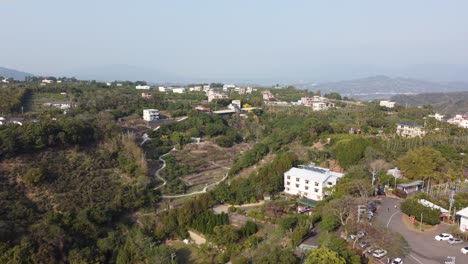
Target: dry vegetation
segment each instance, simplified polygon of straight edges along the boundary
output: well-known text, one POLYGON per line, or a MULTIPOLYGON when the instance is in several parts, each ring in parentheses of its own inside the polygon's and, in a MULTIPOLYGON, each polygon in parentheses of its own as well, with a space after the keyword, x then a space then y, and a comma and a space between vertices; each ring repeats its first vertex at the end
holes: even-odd
POLYGON ((184 181, 191 187, 198 186, 203 186, 218 181, 223 178, 227 170, 233 163, 236 156, 250 147, 250 145, 246 143, 236 145, 228 149, 222 148, 210 142, 206 142, 201 144, 193 144, 185 146, 183 150, 173 152, 173 155, 178 163, 185 164, 195 169, 196 173, 185 175, 181 178, 184 181))

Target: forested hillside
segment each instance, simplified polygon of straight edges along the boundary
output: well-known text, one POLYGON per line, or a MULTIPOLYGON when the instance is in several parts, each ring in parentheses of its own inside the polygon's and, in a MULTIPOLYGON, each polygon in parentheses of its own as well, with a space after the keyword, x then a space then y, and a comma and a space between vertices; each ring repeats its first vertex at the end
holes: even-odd
POLYGON ((403 106, 418 106, 431 105, 432 108, 440 113, 449 114, 464 114, 468 112, 468 92, 456 92, 452 93, 425 93, 414 95, 399 95, 392 97, 391 101, 394 101, 403 106))
MULTIPOLYGON (((357 221, 354 208, 359 205, 376 203, 376 190, 389 193, 394 184, 420 180, 424 181, 427 198, 445 207, 448 203, 447 189, 454 189, 464 180, 468 163, 462 153, 468 152, 468 135, 464 129, 426 117, 433 112, 432 107, 399 107, 389 110, 372 103, 359 104, 342 100, 339 94, 326 95, 334 98, 339 107, 317 111, 305 106, 263 106, 260 91, 247 95, 234 94, 230 99, 242 99, 242 103, 254 105, 258 108, 221 115, 214 114, 210 109, 225 109, 231 100, 225 99, 207 102, 205 93, 195 91, 184 94, 165 93, 149 90, 150 97, 146 98, 128 82, 120 86, 66 79, 61 84, 39 85, 37 79, 24 83, 11 84, 2 92, 11 99, 0 101, 6 120, 19 116, 25 120, 20 124, 11 122, 0 125, 0 259, 0 263, 225 263, 300 263, 301 258, 312 261, 324 254, 332 255, 342 263, 356 264, 370 261, 369 256, 363 257, 356 240, 349 243, 346 236, 364 230, 368 239, 396 256, 407 254, 408 248, 403 238, 373 220, 357 221), (323 201, 315 201, 311 215, 298 213, 299 202, 306 197, 285 194, 284 173, 292 168, 312 164, 346 174, 336 185, 325 189, 323 201), (428 134, 423 137, 406 138, 395 135, 396 125, 404 120, 424 124, 428 134), (319 249, 312 254, 296 251, 303 240, 317 233, 319 249), (141 119, 142 110, 156 107, 160 112, 160 119, 148 122, 141 119), (57 98, 72 102, 66 110, 42 104, 57 98), (386 173, 388 168, 399 167, 404 178, 396 179, 386 173), (18 104, 34 105, 23 114, 18 111, 18 104), (197 238, 208 243, 196 245, 197 238)), ((310 93, 289 88, 274 90, 276 96, 293 101, 310 93)), ((454 195, 454 204, 459 208, 468 206, 468 200, 462 192, 454 195)), ((423 211, 409 199, 403 208, 407 214, 423 211)), ((429 217, 423 221, 431 225, 439 223, 440 219, 429 217)))

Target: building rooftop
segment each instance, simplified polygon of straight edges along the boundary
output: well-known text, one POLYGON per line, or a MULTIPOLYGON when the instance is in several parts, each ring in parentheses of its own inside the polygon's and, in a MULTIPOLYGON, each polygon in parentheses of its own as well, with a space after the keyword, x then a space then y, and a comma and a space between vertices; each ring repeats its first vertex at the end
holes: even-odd
POLYGON ((457 212, 456 215, 462 216, 464 217, 468 217, 468 207, 465 208, 457 212))
POLYGON ((408 183, 405 183, 397 184, 397 186, 404 187, 404 188, 417 186, 422 185, 423 185, 424 182, 420 180, 412 182, 408 183))
POLYGON ((331 170, 319 167, 313 166, 305 166, 302 168, 296 168, 294 167, 285 173, 291 176, 303 178, 310 180, 316 181, 323 182, 332 177, 340 178, 344 176, 344 174, 331 171, 331 170))

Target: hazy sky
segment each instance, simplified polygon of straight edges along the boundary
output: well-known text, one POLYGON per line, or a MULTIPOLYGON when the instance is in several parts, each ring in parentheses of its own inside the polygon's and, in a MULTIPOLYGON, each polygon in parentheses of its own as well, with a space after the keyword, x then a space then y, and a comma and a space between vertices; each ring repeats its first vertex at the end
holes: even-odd
POLYGON ((325 0, 309 1, 239 0, 234 1, 220 0, 153 1, 147 0, 77 0, 73 1, 55 0, 0 0, 0 66, 38 73, 55 73, 68 72, 92 66, 123 64, 149 68, 183 76, 198 77, 327 79, 348 72, 358 74, 364 70, 373 73, 407 67, 413 69, 414 65, 466 65, 468 60, 468 1, 432 0, 396 0, 388 1, 366 0, 325 0))

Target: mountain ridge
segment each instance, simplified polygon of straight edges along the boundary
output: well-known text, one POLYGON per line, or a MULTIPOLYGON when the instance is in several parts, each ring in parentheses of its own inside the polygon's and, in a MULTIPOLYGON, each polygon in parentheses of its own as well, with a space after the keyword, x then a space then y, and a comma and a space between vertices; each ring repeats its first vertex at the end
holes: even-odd
POLYGON ((0 76, 7 78, 12 78, 16 80, 21 80, 21 81, 25 79, 25 77, 30 76, 34 76, 34 74, 29 73, 10 68, 0 67, 0 76))
POLYGON ((415 94, 437 92, 445 92, 468 91, 468 83, 462 82, 433 82, 408 78, 398 77, 391 77, 384 75, 377 75, 364 78, 318 84, 299 84, 298 87, 314 91, 319 90, 323 93, 337 92, 345 96, 363 100, 382 99, 387 99, 398 94, 415 94))

